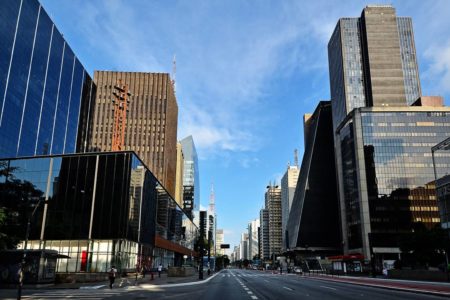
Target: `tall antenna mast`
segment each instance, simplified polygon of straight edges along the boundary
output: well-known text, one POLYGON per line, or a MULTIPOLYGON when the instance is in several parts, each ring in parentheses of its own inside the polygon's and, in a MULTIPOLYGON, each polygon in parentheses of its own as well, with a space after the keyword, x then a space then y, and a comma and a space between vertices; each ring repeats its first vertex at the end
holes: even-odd
POLYGON ((113 95, 114 97, 112 100, 113 104, 114 118, 114 122, 112 142, 112 151, 120 151, 124 150, 124 141, 126 125, 126 118, 128 110, 128 105, 130 101, 128 97, 132 95, 131 94, 128 89, 128 84, 122 84, 122 79, 119 79, 117 84, 114 87, 113 95))
POLYGON ((212 215, 216 214, 215 213, 215 199, 214 186, 212 182, 211 184, 211 190, 210 195, 209 210, 212 215))
POLYGON ((176 57, 175 53, 173 57, 172 68, 172 83, 174 91, 175 93, 176 87, 175 88, 176 81, 176 57))

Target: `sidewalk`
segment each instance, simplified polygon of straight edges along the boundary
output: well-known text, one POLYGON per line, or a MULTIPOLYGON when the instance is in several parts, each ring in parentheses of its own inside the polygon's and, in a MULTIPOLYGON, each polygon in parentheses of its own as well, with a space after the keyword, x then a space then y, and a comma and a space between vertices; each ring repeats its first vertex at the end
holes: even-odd
MULTIPOLYGON (((157 273, 154 273, 152 280, 151 275, 152 274, 148 273, 143 278, 141 274, 137 278, 131 274, 130 276, 124 277, 117 277, 114 284, 114 288, 123 288, 129 286, 138 286, 143 284, 148 285, 160 285, 184 283, 195 282, 200 282, 198 272, 191 276, 181 277, 168 277, 167 273, 163 272, 159 278, 157 273)), ((53 284, 37 285, 24 285, 23 290, 50 289, 92 289, 109 288, 109 281, 99 281, 97 282, 88 282, 80 283, 82 282, 68 283, 53 284)), ((205 271, 203 275, 203 281, 214 275, 216 273, 212 273, 209 277, 205 271)))
POLYGON ((363 277, 341 276, 335 276, 323 274, 314 274, 312 275, 301 275, 304 277, 320 280, 362 285, 367 286, 399 290, 404 291, 411 291, 419 293, 443 296, 450 296, 450 283, 421 281, 416 281, 404 280, 381 278, 363 277))

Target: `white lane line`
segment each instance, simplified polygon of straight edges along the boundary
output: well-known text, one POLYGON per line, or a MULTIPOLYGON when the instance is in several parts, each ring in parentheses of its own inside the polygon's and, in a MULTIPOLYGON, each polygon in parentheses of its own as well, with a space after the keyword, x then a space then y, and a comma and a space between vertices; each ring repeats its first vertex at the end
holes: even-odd
POLYGON ((283 288, 288 290, 292 291, 294 290, 288 287, 283 287, 283 288))
POLYGON ((254 299, 258 299, 256 296, 252 295, 251 298, 254 299))
POLYGON ((330 287, 324 286, 320 286, 320 287, 329 289, 333 290, 337 290, 338 289, 330 287))

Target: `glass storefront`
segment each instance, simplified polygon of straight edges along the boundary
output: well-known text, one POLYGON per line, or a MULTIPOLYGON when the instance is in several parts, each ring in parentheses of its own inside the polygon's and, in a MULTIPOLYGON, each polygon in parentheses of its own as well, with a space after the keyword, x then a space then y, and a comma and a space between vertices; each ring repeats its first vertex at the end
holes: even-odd
POLYGON ((30 211, 37 205, 30 233, 30 247, 36 249, 53 249, 72 257, 66 261, 60 259, 56 272, 103 271, 113 263, 120 268, 134 268, 136 264, 152 266, 156 235, 167 241, 192 250, 197 232, 197 228, 152 174, 132 151, 112 153, 83 154, 6 160, 0 161, 0 166, 3 170, 0 180, 0 204, 7 209, 9 231, 22 240, 25 235, 25 225, 30 211))

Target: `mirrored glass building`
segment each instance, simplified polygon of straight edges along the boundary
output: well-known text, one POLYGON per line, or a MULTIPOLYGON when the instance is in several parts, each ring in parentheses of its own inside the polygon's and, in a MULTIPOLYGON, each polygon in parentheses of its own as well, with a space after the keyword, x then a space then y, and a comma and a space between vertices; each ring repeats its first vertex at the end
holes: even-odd
POLYGON ((121 270, 135 269, 136 265, 150 267, 160 264, 181 266, 183 255, 194 256, 194 243, 197 233, 197 228, 152 173, 133 152, 111 152, 103 153, 61 155, 0 160, 1 173, 0 182, 0 206, 6 208, 8 234, 21 240, 25 238, 26 222, 31 208, 37 207, 36 213, 33 219, 28 245, 28 249, 49 249, 56 250, 63 255, 68 255, 70 259, 57 261, 56 272, 104 272, 113 264, 121 270))
POLYGON ((89 118, 95 93, 95 88, 90 77, 61 34, 37 0, 29 0, 11 1, 0 2, 0 71, 0 157, 11 157, 37 155, 71 153, 85 151, 89 137, 89 118))
POLYGON ((200 204, 200 188, 199 173, 198 158, 193 138, 192 136, 188 136, 180 141, 182 148, 184 159, 183 192, 183 201, 184 209, 188 215, 190 215, 192 219, 194 216, 193 212, 195 207, 200 204))

